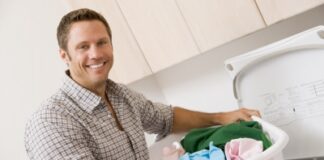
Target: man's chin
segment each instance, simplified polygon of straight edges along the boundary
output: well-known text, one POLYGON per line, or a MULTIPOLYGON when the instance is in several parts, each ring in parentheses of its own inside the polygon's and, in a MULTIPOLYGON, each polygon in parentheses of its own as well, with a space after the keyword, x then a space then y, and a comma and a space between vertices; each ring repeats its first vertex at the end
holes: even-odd
POLYGON ((93 82, 97 84, 105 83, 108 78, 106 77, 100 77, 92 79, 92 83, 93 82))

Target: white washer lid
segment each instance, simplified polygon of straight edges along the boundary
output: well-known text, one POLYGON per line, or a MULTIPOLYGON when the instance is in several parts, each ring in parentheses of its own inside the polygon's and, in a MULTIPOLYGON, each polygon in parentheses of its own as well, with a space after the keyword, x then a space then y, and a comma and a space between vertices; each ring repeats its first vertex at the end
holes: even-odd
POLYGON ((225 67, 228 71, 233 79, 233 88, 234 94, 238 102, 239 107, 243 106, 253 108, 259 109, 264 119, 278 126, 287 132, 290 138, 288 145, 284 150, 285 159, 289 159, 313 157, 324 157, 324 129, 321 125, 324 121, 324 26, 319 26, 306 31, 242 55, 229 59, 225 61, 225 67))

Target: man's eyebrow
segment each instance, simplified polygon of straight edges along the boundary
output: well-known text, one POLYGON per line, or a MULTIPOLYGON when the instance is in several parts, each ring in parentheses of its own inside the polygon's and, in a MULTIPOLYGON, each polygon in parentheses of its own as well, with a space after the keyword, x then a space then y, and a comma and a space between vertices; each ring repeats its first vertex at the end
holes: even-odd
POLYGON ((99 42, 101 40, 109 40, 109 37, 101 37, 103 38, 99 38, 99 42))
POLYGON ((76 44, 78 45, 75 46, 78 46, 85 43, 88 43, 88 41, 82 41, 76 44))

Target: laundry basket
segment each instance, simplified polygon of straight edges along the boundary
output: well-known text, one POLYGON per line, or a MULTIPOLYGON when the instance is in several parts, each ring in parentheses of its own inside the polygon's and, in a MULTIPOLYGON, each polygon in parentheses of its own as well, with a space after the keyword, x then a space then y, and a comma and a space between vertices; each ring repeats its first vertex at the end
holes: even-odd
MULTIPOLYGON (((261 153, 250 158, 249 160, 283 160, 282 151, 287 144, 289 139, 288 135, 282 130, 275 126, 257 117, 252 117, 252 119, 258 122, 262 125, 263 129, 264 132, 269 135, 269 137, 273 144, 268 149, 261 153)), ((168 146, 169 146, 175 141, 180 141, 181 139, 185 134, 186 133, 183 133, 179 134, 174 134, 170 135, 158 142, 154 144, 150 147, 149 148, 150 159, 153 160, 158 160, 162 159, 162 151, 163 147, 168 146)))

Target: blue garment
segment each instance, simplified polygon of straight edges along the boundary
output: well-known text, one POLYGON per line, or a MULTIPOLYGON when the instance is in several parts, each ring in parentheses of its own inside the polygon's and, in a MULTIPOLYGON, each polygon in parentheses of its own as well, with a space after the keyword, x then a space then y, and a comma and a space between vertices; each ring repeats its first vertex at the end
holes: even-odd
POLYGON ((213 142, 210 142, 209 145, 209 150, 204 149, 190 154, 191 153, 187 153, 182 156, 181 156, 179 160, 225 160, 225 156, 223 151, 219 148, 218 148, 213 145, 213 142))

